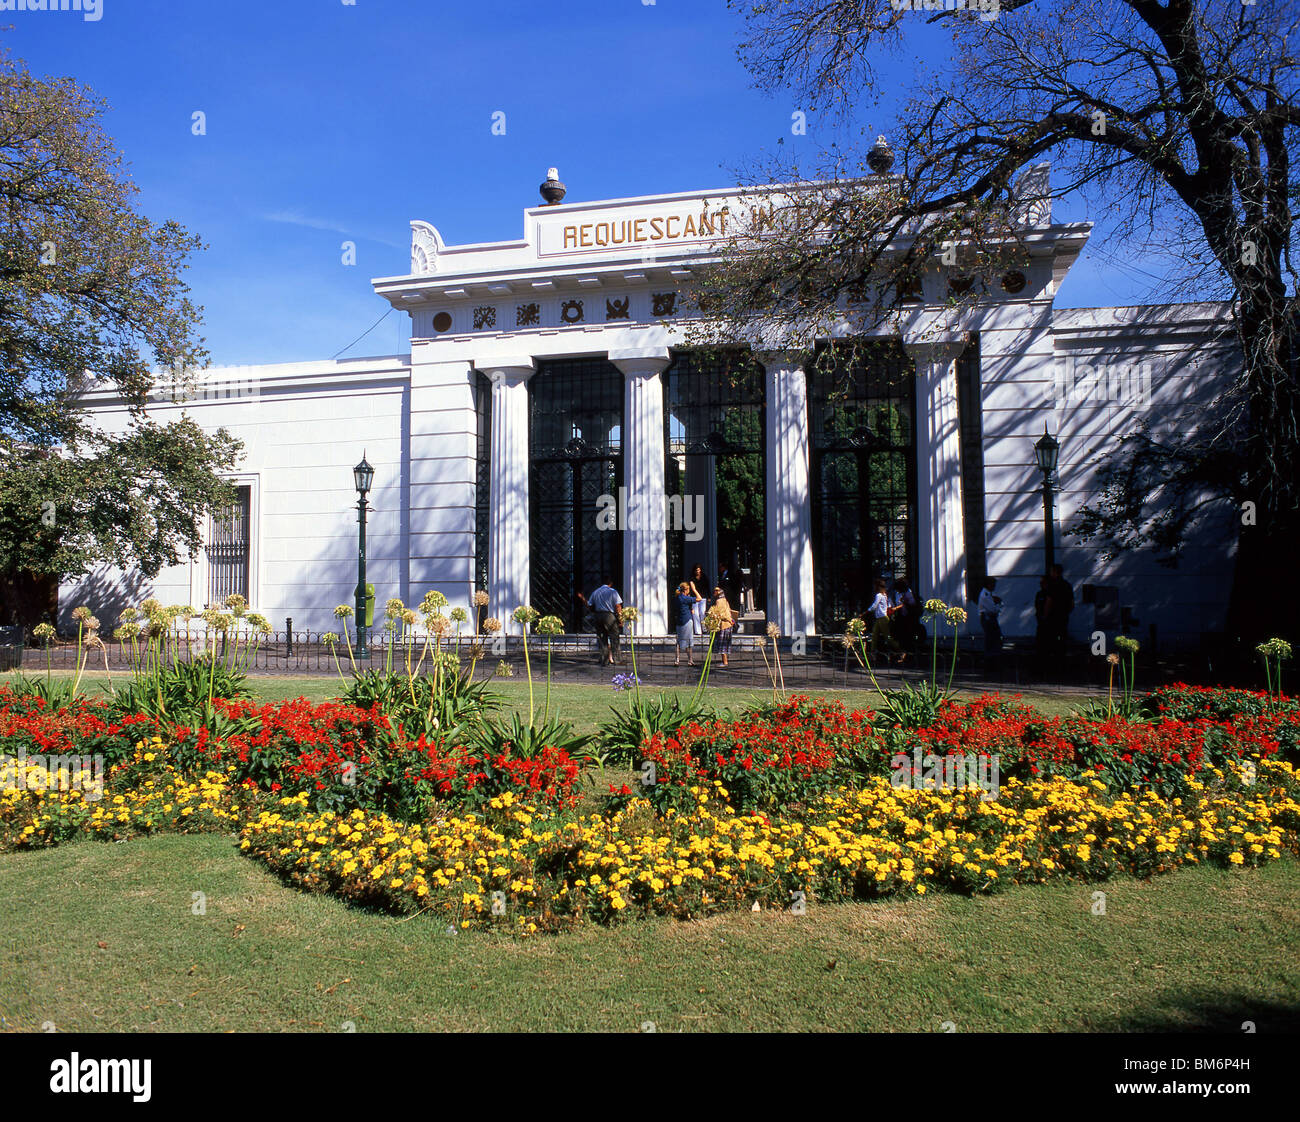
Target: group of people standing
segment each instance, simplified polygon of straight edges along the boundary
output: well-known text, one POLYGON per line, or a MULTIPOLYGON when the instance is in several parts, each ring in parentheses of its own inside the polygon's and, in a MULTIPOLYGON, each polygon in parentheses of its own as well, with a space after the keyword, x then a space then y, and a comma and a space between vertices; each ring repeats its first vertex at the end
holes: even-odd
MULTIPOLYGON (((723 666, 728 666, 733 636, 740 622, 740 613, 733 604, 739 602, 742 587, 725 565, 720 568, 718 581, 709 589, 702 566, 697 564, 675 590, 676 666, 684 653, 693 667, 695 640, 706 641, 705 615, 711 611, 720 621, 714 646, 723 666)), ((902 665, 925 639, 921 602, 905 577, 895 581, 892 592, 883 578, 873 580, 873 597, 868 612, 870 627, 870 655, 875 659, 886 647, 902 665)), ((1041 579, 1035 602, 1038 654, 1045 663, 1061 659, 1065 653, 1069 621, 1075 605, 1073 587, 1064 578, 1062 565, 1056 564, 1041 579)), ((622 601, 617 591, 606 581, 592 593, 588 606, 593 614, 602 665, 613 664, 618 655, 622 618, 622 601)), ((979 620, 985 639, 985 654, 992 660, 1001 655, 1003 640, 1000 619, 1004 601, 995 593, 997 578, 985 577, 978 599, 979 620)))
POLYGON ((740 618, 739 610, 731 605, 740 600, 741 586, 725 564, 720 569, 718 580, 710 593, 702 565, 697 564, 675 590, 676 665, 680 665, 681 656, 685 652, 689 666, 694 666, 693 650, 696 638, 706 643, 705 615, 711 612, 721 619, 714 644, 723 666, 728 666, 732 639, 740 618))
MULTIPOLYGON (((884 647, 895 653, 895 661, 902 663, 925 636, 921 620, 922 606, 906 579, 898 579, 891 594, 884 579, 876 578, 873 586, 874 596, 869 609, 871 655, 875 658, 884 647)), ((1073 588, 1064 577, 1062 565, 1056 564, 1041 579, 1035 603, 1038 654, 1045 663, 1063 658, 1066 648, 1069 620, 1075 605, 1073 588)), ((984 578, 977 602, 979 621, 984 635, 986 656, 991 660, 999 658, 1004 644, 1000 620, 1004 601, 996 593, 997 579, 989 576, 984 578)))
MULTIPOLYGON (((1044 666, 1064 658, 1068 635, 1069 619, 1075 607, 1074 589, 1064 577, 1062 566, 1054 563, 1040 579, 1040 586, 1035 598, 1036 636, 1037 653, 1044 666)), ((995 594, 996 578, 985 577, 978 601, 979 620, 985 637, 985 654, 992 660, 1001 655, 1003 639, 999 618, 1003 607, 1002 599, 995 594)))
POLYGON ((876 658, 883 646, 893 652, 895 661, 902 664, 910 657, 925 635, 921 619, 922 605, 906 578, 896 579, 892 593, 888 591, 887 582, 882 578, 876 578, 873 583, 874 596, 868 611, 870 626, 870 655, 876 658))

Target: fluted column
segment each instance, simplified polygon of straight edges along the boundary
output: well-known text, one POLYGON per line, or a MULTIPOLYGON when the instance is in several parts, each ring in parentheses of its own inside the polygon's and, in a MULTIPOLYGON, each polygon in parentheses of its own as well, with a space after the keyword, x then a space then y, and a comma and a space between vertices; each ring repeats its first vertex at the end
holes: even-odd
POLYGON ((937 596, 953 606, 966 603, 966 576, 960 436, 955 362, 964 349, 964 341, 952 339, 907 341, 902 345, 915 364, 917 384, 917 467, 919 556, 917 573, 922 600, 937 596))
POLYGON ((802 354, 790 352, 768 352, 757 355, 766 372, 766 481, 768 522, 766 540, 766 619, 777 624, 783 636, 815 633, 813 562, 812 555, 807 382, 802 354))
POLYGON ((492 409, 489 541, 489 613, 501 619, 506 632, 522 630, 509 619, 515 608, 530 602, 529 474, 529 408, 527 382, 535 371, 530 359, 486 368, 492 387, 492 409))
POLYGON ((637 607, 640 617, 637 626, 638 635, 664 635, 668 633, 666 492, 665 479, 664 398, 662 375, 670 360, 665 348, 634 352, 610 352, 610 361, 625 374, 624 485, 626 489, 626 522, 623 528, 624 574, 622 594, 625 603, 637 607))

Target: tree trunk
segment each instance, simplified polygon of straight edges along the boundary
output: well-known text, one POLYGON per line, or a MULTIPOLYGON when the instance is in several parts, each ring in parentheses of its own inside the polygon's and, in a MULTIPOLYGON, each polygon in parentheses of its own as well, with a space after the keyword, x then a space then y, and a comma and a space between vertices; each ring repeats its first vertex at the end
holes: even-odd
POLYGON ((1287 321, 1284 307, 1258 306, 1259 302, 1243 300, 1239 313, 1250 428, 1245 438, 1247 487, 1243 500, 1254 504, 1253 520, 1243 511, 1228 621, 1229 639, 1241 644, 1251 658, 1255 644, 1277 635, 1295 643, 1300 639, 1300 588, 1296 577, 1300 559, 1300 450, 1300 389, 1297 385, 1296 333, 1287 321))
POLYGON ((9 624, 22 626, 28 634, 35 625, 45 621, 54 622, 57 618, 58 578, 23 572, 4 574, 0 579, 0 618, 9 624))

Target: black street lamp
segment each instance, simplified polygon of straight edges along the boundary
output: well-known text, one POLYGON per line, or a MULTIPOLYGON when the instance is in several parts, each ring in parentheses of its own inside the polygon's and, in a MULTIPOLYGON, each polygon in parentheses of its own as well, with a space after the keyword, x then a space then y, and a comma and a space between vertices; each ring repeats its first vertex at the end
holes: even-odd
POLYGON ((1034 444, 1037 466, 1043 476, 1043 491, 1046 570, 1049 575, 1055 562, 1054 553, 1053 485, 1052 478, 1057 466, 1060 446, 1057 440, 1050 435, 1045 424, 1044 435, 1034 444))
POLYGON ((359 535, 358 564, 358 581, 356 589, 356 622, 358 641, 358 658, 369 659, 367 643, 366 604, 366 515, 368 508, 366 498, 373 482, 374 470, 368 463, 363 452, 363 459, 353 470, 355 488, 359 494, 358 505, 359 535))

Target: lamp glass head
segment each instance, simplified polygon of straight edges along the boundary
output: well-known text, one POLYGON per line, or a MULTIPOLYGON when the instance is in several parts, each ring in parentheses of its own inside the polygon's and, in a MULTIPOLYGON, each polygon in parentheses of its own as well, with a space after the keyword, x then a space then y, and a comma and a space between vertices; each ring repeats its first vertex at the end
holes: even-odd
POLYGON ((363 496, 370 490, 374 474, 374 469, 368 462, 363 453, 363 459, 353 470, 356 491, 363 496))
POLYGON ((1045 430, 1044 434, 1034 445, 1038 469, 1046 475, 1055 472, 1057 465, 1060 445, 1057 440, 1045 430))

